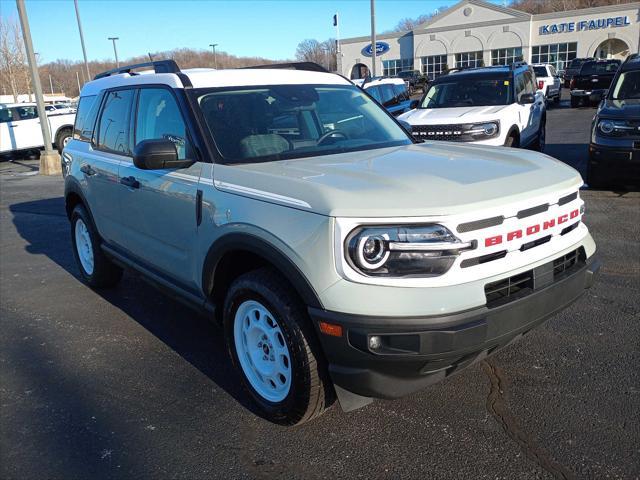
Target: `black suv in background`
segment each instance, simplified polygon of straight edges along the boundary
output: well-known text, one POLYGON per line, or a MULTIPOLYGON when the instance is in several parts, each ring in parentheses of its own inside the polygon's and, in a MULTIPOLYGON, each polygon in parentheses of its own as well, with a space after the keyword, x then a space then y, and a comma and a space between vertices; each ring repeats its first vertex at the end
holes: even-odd
POLYGON ((420 89, 422 93, 425 93, 428 82, 427 77, 418 70, 409 70, 405 71, 402 71, 397 74, 397 77, 402 79, 408 84, 407 86, 410 94, 413 94, 416 90, 420 89))
POLYGON ((610 60, 601 60, 585 62, 582 66, 579 73, 573 76, 570 83, 571 105, 572 108, 577 107, 584 103, 591 105, 599 103, 606 94, 607 90, 611 84, 622 61, 615 59, 610 60))
POLYGON ((564 71, 564 88, 570 88, 570 84, 571 80, 575 75, 579 73, 581 66, 586 62, 596 60, 592 56, 587 58, 576 58, 571 61, 564 71))
POLYGON ((586 181, 592 187, 603 186, 609 182, 621 180, 628 182, 640 182, 640 54, 631 54, 619 68, 606 95, 603 99, 598 108, 592 124, 589 152, 589 161, 586 181))

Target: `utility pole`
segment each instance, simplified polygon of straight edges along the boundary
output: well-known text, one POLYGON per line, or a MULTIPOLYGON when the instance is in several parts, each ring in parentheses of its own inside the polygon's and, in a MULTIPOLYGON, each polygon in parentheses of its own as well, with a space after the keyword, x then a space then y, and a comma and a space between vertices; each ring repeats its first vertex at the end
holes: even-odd
POLYGON ((78 2, 77 0, 74 0, 76 14, 79 32, 81 43, 83 54, 86 73, 87 79, 90 79, 90 74, 85 45, 84 40, 79 11, 78 2))
POLYGON ((211 46, 213 50, 214 60, 214 68, 217 69, 217 60, 216 51, 215 47, 219 44, 209 44, 209 46, 211 46))
POLYGON ((376 76, 376 59, 377 47, 376 43, 375 20, 375 0, 370 0, 371 22, 371 36, 372 58, 372 67, 371 72, 372 72, 371 76, 374 77, 376 76))
POLYGON ((108 40, 110 40, 113 42, 113 46, 116 64, 116 68, 119 68, 119 62, 117 52, 116 44, 116 40, 119 40, 119 37, 108 37, 108 40))
POLYGON ((80 83, 78 71, 76 71, 77 84, 78 88, 78 97, 80 94, 81 88, 80 83))
POLYGON ((49 74, 50 88, 51 94, 52 96, 54 92, 53 90, 53 86, 51 74, 49 74))
POLYGON ((44 104, 42 88, 37 68, 28 20, 24 0, 16 0, 18 13, 20 20, 28 62, 33 84, 44 146, 44 151, 40 156, 40 174, 45 175, 53 175, 61 173, 61 167, 59 155, 53 151, 50 131, 44 104))

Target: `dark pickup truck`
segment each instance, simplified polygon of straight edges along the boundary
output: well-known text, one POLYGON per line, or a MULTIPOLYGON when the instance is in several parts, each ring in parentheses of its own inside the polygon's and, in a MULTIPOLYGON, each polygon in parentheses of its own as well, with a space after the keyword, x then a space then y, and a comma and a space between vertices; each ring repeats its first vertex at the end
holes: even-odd
POLYGON ((408 90, 410 95, 419 89, 424 93, 426 92, 426 87, 428 83, 427 77, 417 70, 405 70, 407 71, 402 71, 397 74, 397 77, 403 79, 407 85, 408 90))
POLYGON ((582 66, 579 73, 573 76, 570 83, 571 95, 571 107, 573 108, 587 102, 590 104, 599 103, 608 89, 621 63, 621 60, 597 60, 585 62, 582 66))
POLYGON ((564 88, 570 88, 570 82, 572 78, 580 72, 581 67, 585 62, 597 60, 590 56, 589 58, 575 58, 565 67, 563 79, 564 83, 564 88))

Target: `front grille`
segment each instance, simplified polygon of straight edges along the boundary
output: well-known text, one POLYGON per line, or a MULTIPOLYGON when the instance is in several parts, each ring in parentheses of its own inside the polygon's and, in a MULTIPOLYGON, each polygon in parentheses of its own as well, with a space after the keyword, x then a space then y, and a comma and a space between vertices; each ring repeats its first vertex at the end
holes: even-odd
POLYGON ((414 137, 418 139, 427 140, 461 141, 466 141, 468 136, 463 133, 460 125, 412 125, 411 130, 414 137))
POLYGON ((486 284, 485 289, 485 295, 488 308, 494 308, 524 297, 539 289, 546 287, 570 275, 584 266, 586 259, 584 248, 580 248, 543 265, 510 277, 486 284))

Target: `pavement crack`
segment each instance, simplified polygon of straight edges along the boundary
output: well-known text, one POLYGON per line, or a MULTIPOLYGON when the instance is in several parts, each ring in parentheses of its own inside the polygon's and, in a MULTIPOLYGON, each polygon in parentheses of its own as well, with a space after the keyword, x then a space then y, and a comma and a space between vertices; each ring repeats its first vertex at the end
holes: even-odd
POLYGON ((486 409, 499 423, 508 437, 516 443, 524 454, 555 478, 565 480, 571 480, 577 477, 566 467, 555 461, 549 452, 537 444, 535 440, 526 432, 521 429, 515 417, 509 409, 506 402, 507 396, 505 379, 502 370, 491 360, 486 360, 481 362, 482 369, 490 380, 490 389, 486 401, 486 409))

